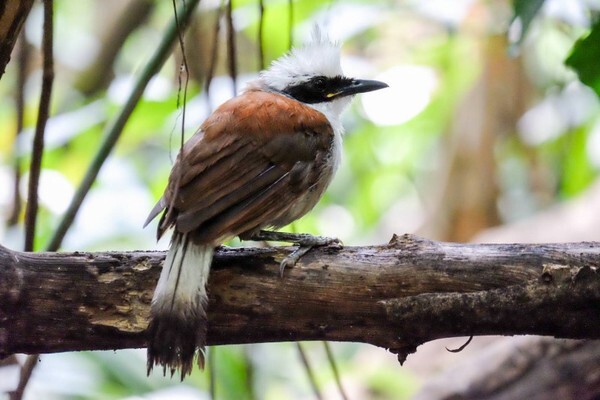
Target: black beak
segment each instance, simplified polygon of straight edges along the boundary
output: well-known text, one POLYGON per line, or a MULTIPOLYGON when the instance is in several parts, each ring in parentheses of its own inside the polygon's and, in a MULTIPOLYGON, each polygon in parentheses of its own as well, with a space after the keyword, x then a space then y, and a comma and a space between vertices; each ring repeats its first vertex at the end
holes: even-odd
POLYGON ((375 80, 371 80, 351 79, 348 84, 339 90, 334 96, 337 97, 341 97, 358 94, 377 90, 389 87, 386 83, 379 81, 375 80))

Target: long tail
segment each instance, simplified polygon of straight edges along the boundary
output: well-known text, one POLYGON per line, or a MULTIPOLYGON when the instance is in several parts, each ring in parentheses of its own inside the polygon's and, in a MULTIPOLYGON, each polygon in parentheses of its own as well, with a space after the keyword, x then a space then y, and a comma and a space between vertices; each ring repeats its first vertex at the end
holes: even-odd
POLYGON ((175 232, 153 297, 151 309, 151 318, 148 328, 147 370, 149 374, 154 365, 162 365, 164 374, 168 368, 172 376, 178 368, 181 372, 181 380, 192 372, 194 354, 198 348, 198 366, 204 369, 204 354, 206 341, 207 321, 206 309, 208 300, 206 289, 214 248, 210 245, 196 245, 186 235, 175 232))

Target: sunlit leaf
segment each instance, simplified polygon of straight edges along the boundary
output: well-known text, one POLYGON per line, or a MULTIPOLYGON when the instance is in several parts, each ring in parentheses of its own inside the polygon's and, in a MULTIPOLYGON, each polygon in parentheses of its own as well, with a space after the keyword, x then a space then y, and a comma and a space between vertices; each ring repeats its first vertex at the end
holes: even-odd
POLYGON ((561 177, 562 185, 562 191, 563 195, 570 197, 574 196, 582 192, 594 179, 596 174, 589 160, 587 151, 588 133, 589 130, 584 126, 575 130, 566 138, 567 142, 567 152, 565 155, 563 170, 563 176, 561 177))
POLYGON ((581 81, 590 87, 600 96, 600 69, 599 65, 600 57, 600 20, 593 27, 590 33, 575 44, 565 63, 576 71, 581 81))

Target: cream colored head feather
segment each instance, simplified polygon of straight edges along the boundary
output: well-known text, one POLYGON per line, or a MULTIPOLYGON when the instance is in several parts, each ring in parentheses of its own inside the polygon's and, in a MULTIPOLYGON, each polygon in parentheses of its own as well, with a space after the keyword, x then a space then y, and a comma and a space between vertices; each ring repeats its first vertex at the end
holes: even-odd
POLYGON ((285 55, 274 61, 269 68, 261 73, 259 79, 266 85, 276 90, 282 90, 288 86, 297 84, 307 80, 312 77, 317 76, 322 76, 331 77, 343 75, 340 62, 340 45, 330 41, 328 37, 322 32, 318 26, 315 26, 313 33, 311 42, 302 47, 295 48, 285 55))

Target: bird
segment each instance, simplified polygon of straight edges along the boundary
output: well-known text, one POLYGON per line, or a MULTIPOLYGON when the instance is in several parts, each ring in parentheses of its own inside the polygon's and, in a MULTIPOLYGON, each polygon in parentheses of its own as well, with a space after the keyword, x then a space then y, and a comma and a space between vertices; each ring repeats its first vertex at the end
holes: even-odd
POLYGON ((295 48, 275 61, 254 80, 248 83, 244 91, 218 107, 183 146, 172 168, 164 194, 152 209, 144 226, 162 213, 157 228, 158 240, 169 228, 173 230, 170 244, 151 303, 150 321, 147 328, 147 369, 148 375, 157 364, 172 375, 179 369, 182 380, 191 373, 196 352, 199 367, 204 369, 207 328, 207 282, 215 247, 236 236, 243 240, 268 240, 294 243, 301 246, 282 262, 281 270, 292 265, 311 247, 336 243, 336 239, 304 234, 294 234, 266 230, 281 228, 302 217, 315 206, 332 180, 341 160, 343 127, 340 116, 356 94, 382 89, 389 86, 381 81, 350 78, 343 74, 340 61, 340 46, 316 29, 311 42, 295 48))

